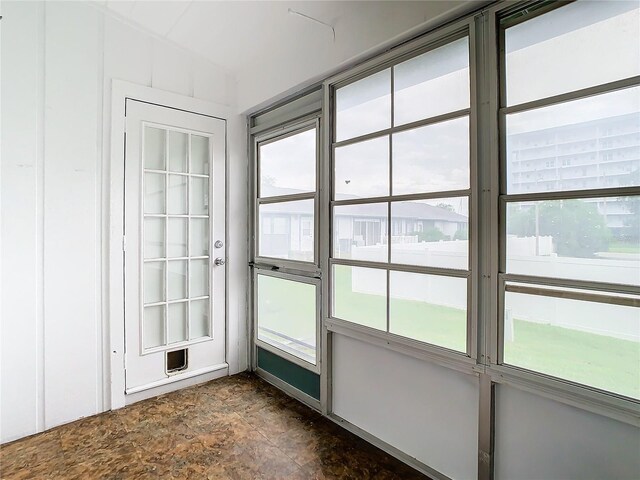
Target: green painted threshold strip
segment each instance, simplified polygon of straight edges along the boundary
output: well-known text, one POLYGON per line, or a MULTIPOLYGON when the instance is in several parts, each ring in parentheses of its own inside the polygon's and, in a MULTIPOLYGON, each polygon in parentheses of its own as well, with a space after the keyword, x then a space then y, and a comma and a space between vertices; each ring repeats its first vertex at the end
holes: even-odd
POLYGON ((284 359, 273 353, 258 347, 258 352, 257 361, 258 367, 280 379, 299 390, 318 400, 320 399, 320 376, 306 369, 284 359))

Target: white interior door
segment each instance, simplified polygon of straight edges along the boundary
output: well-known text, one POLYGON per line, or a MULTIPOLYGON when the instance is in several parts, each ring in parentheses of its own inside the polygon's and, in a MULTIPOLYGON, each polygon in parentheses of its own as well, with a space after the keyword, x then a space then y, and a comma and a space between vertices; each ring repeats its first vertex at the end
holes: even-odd
POLYGON ((229 368, 225 362, 225 125, 224 120, 127 99, 126 111, 125 192, 125 371, 126 393, 131 394, 165 385, 172 382, 229 368))

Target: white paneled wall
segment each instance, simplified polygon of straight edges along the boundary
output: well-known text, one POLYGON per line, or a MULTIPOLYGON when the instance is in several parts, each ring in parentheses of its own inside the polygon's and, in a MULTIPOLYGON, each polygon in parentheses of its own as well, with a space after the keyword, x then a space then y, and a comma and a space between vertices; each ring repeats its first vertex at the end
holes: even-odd
MULTIPOLYGON (((110 84, 116 78, 230 106, 235 105, 235 81, 229 74, 171 44, 132 27, 86 3, 66 2, 8 2, 2 2, 1 43, 2 74, 1 81, 2 144, 0 215, 1 228, 0 393, 0 442, 5 442, 109 409, 104 382, 109 377, 107 357, 108 331, 103 324, 107 308, 106 271, 108 248, 104 241, 108 220, 108 177, 110 125, 110 84)), ((246 218, 246 163, 242 121, 238 118, 229 119, 230 158, 230 218, 246 218)), ((241 297, 229 299, 230 329, 243 332, 245 328, 246 224, 234 225, 230 234, 234 244, 242 247, 230 251, 230 282, 241 297)), ((246 368, 242 334, 237 344, 229 346, 236 371, 246 368)))
POLYGON ((338 334, 333 335, 333 410, 335 414, 419 461, 454 479, 477 479, 478 423, 478 380, 476 376, 464 374, 387 349, 369 344, 338 334))

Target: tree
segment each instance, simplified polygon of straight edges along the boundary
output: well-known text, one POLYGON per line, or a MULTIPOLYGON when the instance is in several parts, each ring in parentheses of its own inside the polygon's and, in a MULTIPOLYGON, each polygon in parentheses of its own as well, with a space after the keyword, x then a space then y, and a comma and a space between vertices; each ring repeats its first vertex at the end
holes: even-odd
POLYGON ((562 200, 537 202, 537 214, 535 205, 518 206, 513 204, 509 206, 508 219, 508 234, 524 237, 536 236, 536 222, 538 236, 552 236, 556 253, 563 256, 592 258, 596 252, 607 251, 612 234, 606 224, 605 218, 599 213, 595 203, 578 200, 562 200))
POLYGON ((447 239, 448 241, 449 237, 447 236, 438 229, 434 227, 427 227, 421 232, 417 232, 419 242, 434 242, 447 239))

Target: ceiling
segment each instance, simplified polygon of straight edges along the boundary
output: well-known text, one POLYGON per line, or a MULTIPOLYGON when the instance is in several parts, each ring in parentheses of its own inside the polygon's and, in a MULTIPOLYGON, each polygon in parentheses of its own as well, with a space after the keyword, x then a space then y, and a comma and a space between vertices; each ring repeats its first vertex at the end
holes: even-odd
POLYGON ((318 79, 366 53, 371 52, 430 21, 475 6, 471 0, 435 1, 153 1, 108 1, 105 6, 113 13, 206 59, 236 76, 238 84, 238 106, 241 111, 251 109, 302 84, 318 79), (327 26, 289 11, 290 9, 331 25, 327 26))

